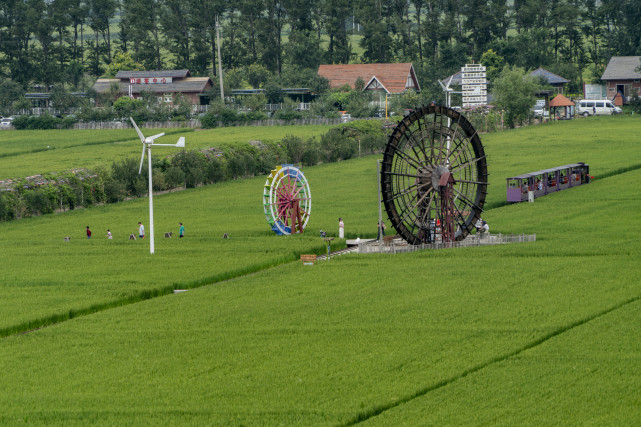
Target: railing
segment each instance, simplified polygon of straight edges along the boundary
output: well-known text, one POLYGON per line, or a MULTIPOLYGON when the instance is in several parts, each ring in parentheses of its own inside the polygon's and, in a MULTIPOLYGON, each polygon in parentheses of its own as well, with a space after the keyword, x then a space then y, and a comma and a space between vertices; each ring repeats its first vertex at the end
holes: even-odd
MULTIPOLYGON (((74 129, 86 130, 103 129, 125 129, 132 128, 132 125, 128 122, 122 121, 112 121, 110 122, 83 122, 74 124, 74 129)), ((137 124, 142 128, 150 128, 154 129, 159 128, 197 128, 201 126, 200 121, 196 120, 191 120, 189 121, 175 121, 153 122, 146 122, 137 124)))
POLYGON ((358 244, 358 253, 399 253, 412 252, 425 249, 445 249, 461 247, 469 247, 490 245, 514 243, 532 242, 536 241, 536 235, 511 235, 493 234, 480 235, 470 235, 462 241, 416 245, 410 245, 401 239, 397 239, 390 243, 386 244, 379 244, 379 242, 369 242, 358 244))
MULTIPOLYGON (((275 119, 226 123, 218 122, 218 127, 235 127, 258 126, 277 126, 300 125, 333 125, 342 123, 339 118, 309 118, 307 119, 279 120, 275 119)), ((74 124, 74 129, 88 130, 99 129, 126 129, 132 127, 130 123, 125 121, 112 121, 108 122, 83 122, 74 124)), ((189 121, 178 121, 148 122, 140 123, 138 127, 147 128, 200 128, 202 123, 198 120, 191 120, 189 121)))

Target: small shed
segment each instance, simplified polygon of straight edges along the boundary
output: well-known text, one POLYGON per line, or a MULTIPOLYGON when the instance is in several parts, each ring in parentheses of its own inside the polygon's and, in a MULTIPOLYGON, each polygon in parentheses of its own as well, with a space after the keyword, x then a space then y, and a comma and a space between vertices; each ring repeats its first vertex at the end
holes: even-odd
POLYGON ((574 116, 574 109, 575 103, 563 95, 559 94, 550 101, 549 105, 552 111, 555 112, 554 116, 560 118, 569 119, 574 116), (562 109, 563 115, 558 112, 562 109))

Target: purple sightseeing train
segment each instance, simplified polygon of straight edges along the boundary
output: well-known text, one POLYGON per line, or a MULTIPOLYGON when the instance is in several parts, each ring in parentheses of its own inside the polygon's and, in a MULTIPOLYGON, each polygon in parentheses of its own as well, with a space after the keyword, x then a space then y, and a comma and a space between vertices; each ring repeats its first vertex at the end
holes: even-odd
POLYGON ((528 201, 530 191, 534 198, 543 196, 550 193, 585 184, 590 183, 589 165, 581 162, 576 164, 571 164, 557 167, 524 174, 518 176, 507 178, 507 202, 515 202, 528 201))

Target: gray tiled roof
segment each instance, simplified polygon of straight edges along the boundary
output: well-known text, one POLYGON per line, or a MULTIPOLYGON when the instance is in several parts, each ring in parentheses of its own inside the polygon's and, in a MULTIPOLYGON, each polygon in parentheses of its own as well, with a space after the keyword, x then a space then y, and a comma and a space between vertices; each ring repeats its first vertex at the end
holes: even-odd
MULTIPOLYGON (((208 89, 207 85, 211 83, 211 79, 207 77, 191 77, 180 80, 176 80, 169 84, 151 84, 147 85, 137 84, 132 85, 132 89, 133 93, 139 93, 145 91, 156 93, 186 93, 191 92, 200 93, 208 89)), ((94 85, 94 89, 99 93, 103 93, 109 90, 112 84, 118 84, 120 92, 128 93, 129 89, 129 84, 126 80, 110 79, 98 79, 94 85)))
POLYGON ((152 71, 119 71, 116 75, 116 79, 125 79, 143 77, 161 77, 184 78, 190 76, 190 71, 185 69, 183 70, 174 70, 152 71))
POLYGON ((556 85, 569 83, 568 80, 560 76, 540 67, 538 69, 530 73, 531 76, 541 76, 545 78, 549 85, 556 85))
POLYGON ((641 56, 624 56, 616 57, 617 56, 611 58, 604 73, 601 77, 602 80, 618 80, 641 79, 641 73, 635 70, 641 66, 641 56))
POLYGON ((462 71, 459 71, 454 74, 453 75, 441 80, 442 83, 447 86, 448 82, 450 83, 450 86, 461 85, 462 85, 462 71))

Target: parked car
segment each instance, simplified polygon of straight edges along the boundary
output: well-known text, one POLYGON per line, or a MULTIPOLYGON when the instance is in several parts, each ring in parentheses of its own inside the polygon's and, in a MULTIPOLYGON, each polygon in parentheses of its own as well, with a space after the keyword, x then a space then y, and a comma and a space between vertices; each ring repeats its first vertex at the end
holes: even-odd
POLYGON ((352 119, 350 114, 346 113, 345 113, 341 115, 341 122, 344 123, 350 122, 352 119))
POLYGON ((0 127, 9 127, 11 126, 14 119, 11 117, 7 118, 2 118, 0 121, 0 127))
POLYGON ((619 114, 622 112, 621 108, 614 105, 611 101, 607 100, 580 100, 577 105, 577 114, 586 117, 593 115, 610 115, 619 114))
POLYGON ((538 105, 536 106, 535 106, 533 111, 535 119, 536 118, 549 118, 549 111, 542 106, 538 105))

